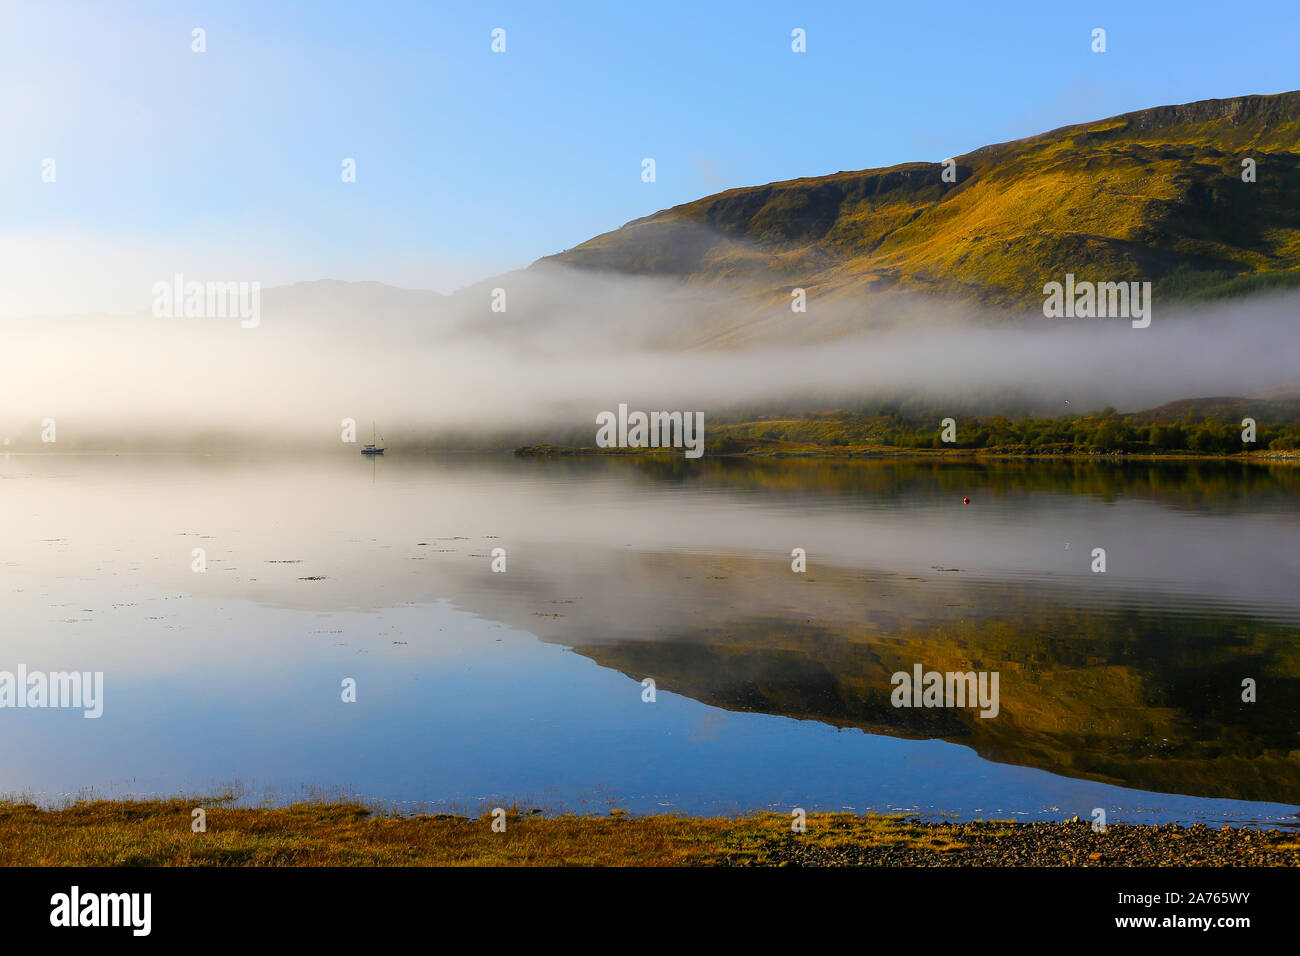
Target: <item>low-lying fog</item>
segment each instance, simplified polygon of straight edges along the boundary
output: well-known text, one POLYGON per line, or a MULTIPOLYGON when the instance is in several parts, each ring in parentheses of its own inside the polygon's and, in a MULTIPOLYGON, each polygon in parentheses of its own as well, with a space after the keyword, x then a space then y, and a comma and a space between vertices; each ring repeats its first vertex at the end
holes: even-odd
POLYGON ((653 279, 600 275, 544 264, 447 296, 364 283, 311 283, 261 290, 255 324, 239 317, 154 317, 147 293, 138 316, 0 319, 0 435, 13 449, 41 449, 42 421, 55 420, 59 449, 113 443, 193 445, 220 439, 337 448, 341 419, 354 418, 365 436, 373 419, 393 444, 420 444, 447 435, 501 436, 502 443, 595 427, 595 414, 624 402, 634 409, 697 410, 716 421, 743 409, 829 408, 882 396, 961 411, 995 411, 1009 402, 1058 415, 1110 406, 1127 412, 1182 398, 1224 395, 1257 396, 1296 385, 1300 368, 1296 293, 1200 307, 1155 304, 1150 328, 1134 329, 1126 319, 1017 317, 903 297, 831 302, 810 295, 806 314, 785 305, 653 279))

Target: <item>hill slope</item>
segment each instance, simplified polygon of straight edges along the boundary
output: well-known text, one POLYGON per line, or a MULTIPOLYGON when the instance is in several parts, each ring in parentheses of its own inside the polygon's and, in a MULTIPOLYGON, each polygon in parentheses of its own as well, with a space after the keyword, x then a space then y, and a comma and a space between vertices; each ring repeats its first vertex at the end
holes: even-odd
POLYGON ((933 292, 986 305, 1038 309, 1044 283, 1071 273, 1093 281, 1152 280, 1163 295, 1199 297, 1300 283, 1300 95, 1299 91, 1159 107, 1060 129, 956 156, 956 183, 943 182, 941 163, 917 163, 734 189, 653 214, 538 262, 688 280, 691 284, 744 284, 762 301, 787 300, 791 286, 807 287, 809 297, 842 297, 867 292, 933 292), (1242 182, 1242 160, 1248 156, 1257 163, 1257 182, 1242 182))

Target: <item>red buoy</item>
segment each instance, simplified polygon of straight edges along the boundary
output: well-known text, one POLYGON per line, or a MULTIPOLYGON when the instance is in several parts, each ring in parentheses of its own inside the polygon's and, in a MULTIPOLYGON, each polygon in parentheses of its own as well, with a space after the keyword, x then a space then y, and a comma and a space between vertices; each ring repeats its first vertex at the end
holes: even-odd
POLYGON ((967 506, 970 502, 970 501, 969 497, 963 497, 963 504, 967 504, 967 506))

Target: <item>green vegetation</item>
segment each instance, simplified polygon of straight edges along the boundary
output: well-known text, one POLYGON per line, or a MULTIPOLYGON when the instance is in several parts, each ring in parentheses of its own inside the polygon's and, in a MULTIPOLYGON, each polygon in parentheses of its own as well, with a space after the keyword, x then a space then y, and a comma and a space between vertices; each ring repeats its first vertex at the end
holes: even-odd
POLYGON ((1184 264, 1165 276, 1156 283, 1152 293, 1158 298, 1214 300, 1234 298, 1261 293, 1283 291, 1300 287, 1300 271, 1254 273, 1235 277, 1222 270, 1198 271, 1184 264))
POLYGON ((1115 825, 1100 835, 1082 822, 1027 824, 1007 822, 923 823, 898 816, 808 814, 805 834, 792 834, 790 816, 763 814, 741 818, 631 817, 617 810, 602 818, 509 813, 505 833, 492 832, 491 819, 448 816, 385 817, 359 804, 299 804, 277 809, 216 806, 207 810, 207 833, 191 832, 192 801, 94 801, 51 811, 20 803, 0 804, 0 866, 385 866, 978 865, 1148 865, 1152 863, 1243 865, 1295 865, 1300 862, 1300 845, 1292 835, 1271 831, 1115 825))
POLYGON ((1263 451, 1288 452, 1300 449, 1300 419, 1282 424, 1257 424, 1255 445, 1243 443, 1241 423, 1189 415, 1171 422, 1149 422, 1136 415, 1121 415, 1111 408, 1101 412, 1065 418, 1025 418, 1015 421, 1001 415, 957 420, 956 441, 947 444, 942 440, 938 414, 927 419, 906 419, 899 415, 868 418, 848 417, 756 422, 714 426, 707 448, 717 454, 756 453, 819 449, 851 451, 877 448, 900 449, 959 449, 1008 454, 1044 455, 1061 454, 1111 454, 1162 455, 1174 453, 1221 456, 1263 451))
MULTIPOLYGON (((652 214, 550 259, 573 266, 645 275, 671 276, 702 284, 747 283, 761 302, 788 306, 791 286, 807 287, 810 300, 862 293, 912 292, 1017 309, 1040 307, 1044 283, 1071 273, 1080 281, 1153 281, 1158 298, 1211 299, 1296 287, 1300 276, 1300 91, 1154 108, 1066 128, 956 156, 956 182, 944 182, 942 164, 920 162, 735 189, 652 214), (1256 161, 1257 182, 1242 182, 1244 157, 1256 161)), ((710 336, 710 345, 741 344, 763 333, 761 321, 710 336)))
MULTIPOLYGON (((890 453, 954 452, 1024 456, 1102 455, 1116 454, 1150 456, 1247 456, 1300 457, 1300 401, 1271 401, 1234 398, 1184 400, 1141 412, 1121 414, 1112 408, 1063 417, 952 416, 944 408, 905 413, 889 407, 859 412, 839 410, 734 422, 710 423, 706 433, 706 454, 715 456, 844 457, 890 453), (951 416, 956 423, 955 442, 943 442, 941 421, 951 416), (1255 443, 1244 443, 1242 421, 1249 417, 1256 421, 1255 443)), ((516 449, 520 456, 551 456, 585 454, 681 456, 678 449, 598 449, 540 443, 516 449)))

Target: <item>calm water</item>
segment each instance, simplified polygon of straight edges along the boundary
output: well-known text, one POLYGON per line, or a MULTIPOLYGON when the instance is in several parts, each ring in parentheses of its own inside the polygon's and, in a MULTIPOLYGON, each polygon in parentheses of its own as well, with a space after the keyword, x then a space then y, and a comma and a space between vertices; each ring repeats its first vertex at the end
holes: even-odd
POLYGON ((249 800, 355 795, 408 809, 476 811, 514 801, 549 809, 714 812, 775 808, 905 810, 928 816, 1058 818, 1104 807, 1111 821, 1295 822, 1300 798, 1300 470, 1232 465, 769 463, 518 460, 509 455, 317 460, 127 456, 0 456, 0 669, 104 671, 104 716, 92 721, 71 710, 0 709, 0 791, 52 802, 68 796, 211 793, 235 784, 249 800), (988 720, 969 710, 893 708, 890 675, 918 663, 926 669, 998 671, 1001 713, 988 720), (791 573, 791 549, 807 549, 808 573, 791 573), (507 573, 491 573, 492 549, 506 549, 507 573), (1258 702, 1241 702, 1242 679, 1257 681, 1258 702), (1107 573, 1090 571, 1096 547, 1106 549, 1107 573), (642 701, 642 678, 657 681, 657 701, 642 701), (343 679, 356 680, 357 702, 341 701, 343 679), (207 572, 193 572, 193 548, 206 550, 207 572))

